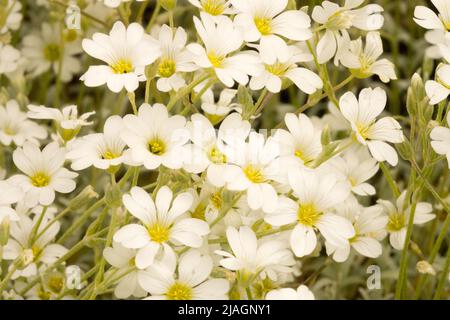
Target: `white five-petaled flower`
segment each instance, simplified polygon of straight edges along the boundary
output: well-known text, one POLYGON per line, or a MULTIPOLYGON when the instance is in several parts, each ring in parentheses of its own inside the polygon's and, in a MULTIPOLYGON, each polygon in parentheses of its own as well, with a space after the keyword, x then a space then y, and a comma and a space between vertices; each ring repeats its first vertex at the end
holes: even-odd
MULTIPOLYGON (((407 229, 411 212, 411 206, 405 207, 404 202, 407 201, 406 196, 407 192, 405 190, 396 201, 395 206, 392 202, 384 200, 378 200, 379 205, 383 208, 388 218, 386 229, 389 233, 389 240, 392 247, 398 250, 403 250, 406 237, 407 229)), ((431 204, 426 202, 418 202, 416 205, 413 222, 414 225, 420 225, 432 220, 436 217, 432 212, 433 209, 431 204)))
POLYGON ((337 247, 342 247, 346 245, 349 239, 355 235, 355 231, 351 223, 347 219, 330 212, 336 205, 343 202, 350 193, 349 183, 337 180, 336 176, 332 174, 323 174, 316 171, 304 170, 292 170, 288 175, 289 183, 297 199, 297 202, 285 196, 280 196, 277 209, 272 213, 266 214, 265 221, 274 226, 281 226, 296 223, 290 235, 290 244, 292 249, 296 256, 302 257, 312 253, 316 247, 317 241, 315 230, 318 229, 325 239, 333 245, 337 247))
POLYGON ((370 89, 372 88, 364 88, 359 95, 359 100, 352 92, 348 92, 342 96, 339 102, 340 108, 343 115, 350 123, 354 134, 358 142, 368 147, 370 152, 375 159, 380 162, 385 161, 394 166, 398 164, 398 156, 394 148, 387 143, 401 143, 404 139, 400 124, 393 117, 385 117, 376 121, 377 116, 381 114, 385 107, 387 99, 386 92, 380 88, 370 89))
MULTIPOLYGON (((206 90, 206 92, 202 95, 201 100, 202 102, 201 107, 202 109, 213 124, 215 124, 219 122, 232 111, 235 110, 241 112, 242 108, 240 107, 238 103, 234 103, 232 102, 236 95, 238 90, 230 89, 225 88, 220 93, 219 98, 216 102, 214 96, 214 91, 211 89, 206 90)), ((198 89, 201 90, 201 88, 198 89)))
POLYGON ((22 148, 17 148, 13 154, 13 160, 16 167, 26 175, 19 174, 12 177, 8 180, 21 187, 25 194, 24 196, 25 204, 29 207, 33 207, 39 204, 46 206, 52 204, 55 198, 55 191, 61 193, 70 193, 75 189, 76 185, 74 180, 78 174, 63 168, 66 155, 66 151, 58 146, 56 142, 51 143, 44 147, 42 151, 34 143, 26 142, 22 148))
POLYGON ((27 119, 27 114, 21 111, 16 100, 9 100, 5 107, 0 104, 0 143, 9 146, 12 142, 17 146, 22 146, 27 140, 39 145, 39 140, 45 139, 47 137, 47 133, 46 129, 27 119))
POLYGON ((269 291, 266 295, 265 299, 268 300, 315 300, 314 294, 312 292, 308 287, 304 285, 300 285, 296 290, 292 288, 282 288, 269 291))
POLYGON ((167 186, 163 186, 157 193, 155 202, 145 190, 139 187, 135 187, 131 189, 130 194, 123 195, 123 202, 128 211, 142 223, 137 225, 136 223, 125 225, 115 233, 114 240, 127 248, 134 249, 138 249, 136 256, 136 266, 141 269, 145 269, 153 263, 155 258, 163 248, 165 252, 172 250, 169 244, 174 245, 182 244, 189 247, 199 248, 203 241, 203 236, 209 233, 209 225, 204 221, 189 217, 186 213, 192 205, 193 197, 188 191, 177 195, 174 199, 172 191, 167 186))
POLYGON ((288 60, 289 54, 286 43, 281 37, 295 41, 304 41, 312 38, 312 33, 310 29, 311 21, 310 17, 304 12, 300 10, 293 10, 283 11, 288 4, 288 0, 231 0, 231 2, 238 13, 235 18, 234 22, 238 28, 242 29, 245 41, 250 42, 259 41, 260 51, 262 57, 266 64, 274 64, 278 58, 284 61, 288 60))
POLYGON ((267 277, 273 280, 277 280, 277 273, 292 269, 290 267, 295 263, 292 254, 288 248, 286 241, 270 239, 260 239, 258 240, 253 230, 247 226, 241 226, 238 231, 235 227, 228 227, 226 231, 227 240, 233 253, 221 250, 214 251, 217 254, 224 257, 220 262, 223 267, 230 270, 239 272, 239 276, 246 280, 250 276, 265 278, 267 277))
POLYGON ((123 129, 123 120, 118 116, 110 116, 105 123, 103 133, 96 133, 85 136, 75 141, 67 155, 68 159, 72 160, 72 169, 77 170, 82 170, 90 166, 105 170, 111 168, 112 170, 123 163, 130 164, 129 153, 125 149, 126 145, 120 136, 123 129))
POLYGON ((427 7, 423 6, 416 6, 414 13, 414 21, 425 29, 434 30, 450 31, 450 2, 447 0, 430 0, 439 12, 438 16, 434 11, 427 7))
POLYGON ((21 56, 19 51, 12 46, 10 45, 4 45, 4 44, 0 42, 0 75, 3 74, 15 71, 17 68, 19 64, 19 60, 21 56))
POLYGON ((158 61, 157 76, 159 77, 156 84, 158 89, 163 92, 168 92, 172 90, 177 91, 186 84, 185 79, 179 74, 183 72, 190 72, 195 71, 198 67, 194 64, 191 53, 186 49, 187 35, 183 28, 179 27, 174 31, 168 25, 162 25, 156 37, 162 53, 158 61))
POLYGON ((450 112, 447 116, 447 122, 448 128, 441 126, 436 127, 431 131, 430 136, 432 140, 431 143, 432 147, 437 154, 446 155, 449 168, 450 168, 450 112))
POLYGON ((132 160, 138 163, 142 163, 146 168, 152 170, 158 168, 161 164, 171 169, 178 169, 182 167, 183 161, 183 146, 189 139, 189 134, 185 129, 186 119, 181 115, 169 116, 167 109, 164 105, 158 104, 152 105, 144 104, 139 108, 138 115, 126 115, 124 118, 125 129, 121 136, 131 150, 132 160))
POLYGON ((436 75, 435 80, 428 80, 425 84, 425 89, 428 96, 430 100, 430 104, 434 105, 443 101, 450 95, 450 64, 440 64, 436 70, 436 75))
POLYGON ((249 76, 255 76, 261 73, 263 68, 259 58, 255 51, 249 50, 238 52, 243 42, 243 38, 240 32, 229 18, 225 16, 220 16, 213 18, 209 15, 201 13, 201 20, 194 16, 194 23, 197 31, 205 47, 205 48, 198 44, 190 44, 187 48, 194 55, 194 60, 199 67, 204 68, 212 68, 220 81, 228 87, 232 87, 236 81, 242 85, 246 85, 249 80, 249 76))
POLYGON ((152 40, 150 36, 145 34, 144 29, 137 23, 133 23, 126 27, 122 22, 118 21, 113 26, 109 34, 95 33, 92 39, 84 39, 82 43, 83 49, 91 56, 107 63, 107 65, 102 65, 90 66, 88 70, 80 79, 89 87, 95 87, 100 86, 106 83, 109 89, 114 92, 119 92, 124 88, 129 92, 135 91, 139 85, 139 81, 145 81, 145 67, 155 61, 161 54, 160 49, 156 42, 152 40))
POLYGON ((28 106, 29 112, 28 110, 27 116, 32 119, 54 120, 58 133, 63 140, 68 141, 74 138, 83 126, 88 126, 94 122, 88 121, 89 117, 95 114, 95 111, 85 113, 79 116, 78 115, 77 105, 70 105, 65 107, 61 110, 54 108, 49 108, 42 105, 40 106, 30 104, 28 106))
POLYGON ((366 37, 366 42, 364 48, 361 37, 353 41, 347 41, 348 46, 347 47, 342 54, 340 58, 341 63, 350 70, 355 77, 363 79, 377 74, 381 80, 386 83, 397 78, 395 73, 394 64, 390 61, 386 59, 377 60, 383 54, 383 47, 380 33, 375 31, 367 33, 366 37))
POLYGON ((210 256, 201 253, 199 250, 191 249, 180 257, 178 267, 175 255, 171 254, 160 261, 156 262, 146 270, 139 274, 139 284, 152 295, 146 298, 146 300, 223 300, 229 299, 227 295, 230 286, 228 280, 224 279, 210 278, 211 273, 213 269, 213 262, 210 256))
POLYGON ((281 91, 282 87, 282 81, 286 79, 291 80, 299 89, 308 94, 312 94, 317 90, 323 88, 323 83, 320 77, 313 72, 303 67, 299 67, 298 63, 312 60, 311 54, 302 52, 304 51, 298 46, 286 46, 283 52, 283 54, 280 48, 274 59, 267 59, 265 55, 261 52, 262 48, 260 45, 259 47, 261 58, 264 65, 264 70, 258 75, 251 78, 250 85, 251 90, 258 90, 264 88, 273 93, 277 93, 281 91))
MULTIPOLYGON (((358 9, 354 9, 362 4, 365 0, 346 0, 343 7, 329 1, 323 1, 321 6, 315 6, 312 13, 312 18, 323 26, 321 28, 327 29, 319 41, 316 49, 318 62, 321 64, 330 60, 335 54, 340 52, 342 43, 342 33, 348 37, 348 29, 353 26, 364 31, 372 31, 380 29, 385 21, 383 17, 380 13, 384 10, 379 4, 370 4, 358 9)), ((335 61, 336 65, 339 60, 339 56, 335 61)))

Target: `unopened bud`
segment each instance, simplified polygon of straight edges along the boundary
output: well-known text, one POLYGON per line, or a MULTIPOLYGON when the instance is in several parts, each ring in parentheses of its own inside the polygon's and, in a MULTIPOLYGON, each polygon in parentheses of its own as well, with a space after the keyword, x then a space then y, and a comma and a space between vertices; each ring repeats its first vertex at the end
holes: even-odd
POLYGON ((422 260, 423 261, 419 261, 416 265, 416 268, 419 273, 424 274, 436 275, 436 272, 432 266, 428 261, 422 260))
POLYGON ((9 239, 9 234, 10 220, 8 216, 5 216, 0 225, 0 246, 5 246, 7 243, 9 239))
POLYGON ((167 11, 173 10, 175 7, 177 3, 177 0, 160 0, 160 3, 163 8, 167 11))

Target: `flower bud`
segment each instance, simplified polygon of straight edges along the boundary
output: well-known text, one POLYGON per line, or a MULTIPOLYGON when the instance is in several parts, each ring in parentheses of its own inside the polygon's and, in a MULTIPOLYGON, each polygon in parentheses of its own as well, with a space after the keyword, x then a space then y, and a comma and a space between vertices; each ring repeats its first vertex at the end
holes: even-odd
POLYGON ((436 275, 436 272, 432 266, 428 261, 422 260, 423 261, 419 261, 416 265, 416 268, 419 273, 424 274, 436 275))
POLYGON ((9 239, 9 234, 10 220, 8 216, 4 217, 4 218, 0 224, 0 246, 2 246, 6 245, 9 239))
POLYGON ((177 2, 177 0, 160 0, 160 3, 163 8, 167 11, 173 10, 176 6, 177 2))

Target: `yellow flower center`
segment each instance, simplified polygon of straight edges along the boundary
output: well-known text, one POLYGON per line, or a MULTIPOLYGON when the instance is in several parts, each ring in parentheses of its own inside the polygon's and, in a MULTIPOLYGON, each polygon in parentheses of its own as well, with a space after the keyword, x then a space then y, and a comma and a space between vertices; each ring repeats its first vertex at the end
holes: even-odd
POLYGON ((221 192, 220 191, 215 193, 211 196, 210 201, 212 204, 216 209, 220 209, 222 206, 223 201, 221 192))
POLYGON ((314 160, 310 157, 309 157, 301 150, 296 150, 294 154, 297 158, 301 159, 304 163, 306 165, 314 160))
POLYGON ((357 130, 358 132, 363 139, 366 140, 370 134, 371 125, 366 125, 362 123, 358 123, 356 124, 357 130))
POLYGON ((318 218, 323 214, 319 211, 318 211, 314 204, 310 203, 306 204, 304 204, 300 205, 300 206, 297 213, 298 222, 304 225, 309 226, 314 226, 317 222, 318 218))
POLYGON ((30 178, 31 180, 32 185, 36 187, 43 187, 48 186, 50 182, 50 178, 47 174, 40 172, 41 173, 37 173, 30 178))
POLYGON ((227 162, 227 158, 220 150, 215 147, 214 147, 210 150, 209 155, 209 157, 210 161, 216 164, 223 164, 227 162))
POLYGON ((11 126, 6 126, 3 130, 6 135, 11 135, 11 136, 15 135, 16 132, 15 131, 11 126))
POLYGON ((44 55, 45 59, 52 62, 57 61, 60 59, 61 55, 61 51, 59 45, 55 44, 48 44, 44 49, 44 55))
POLYGON ((389 216, 388 224, 387 225, 387 229, 390 231, 398 231, 402 229, 405 225, 405 215, 402 213, 394 213, 389 216))
POLYGON ((328 20, 325 25, 327 29, 333 30, 349 29, 352 25, 352 14, 350 11, 346 10, 342 10, 336 12, 329 17, 328 20))
POLYGON ((107 160, 111 160, 117 158, 121 156, 121 154, 113 152, 109 150, 105 150, 107 151, 103 153, 102 158, 103 159, 107 160))
POLYGON ((282 76, 285 74, 289 67, 288 65, 281 63, 276 63, 272 65, 265 65, 265 69, 270 73, 271 73, 276 76, 282 76))
POLYGON ((127 59, 121 58, 115 64, 111 65, 111 69, 112 68, 114 73, 117 74, 124 74, 129 73, 133 71, 133 66, 131 61, 127 59))
POLYGON ((49 279, 47 283, 48 287, 52 292, 57 293, 61 292, 64 286, 64 277, 60 274, 53 274, 49 279))
POLYGON ((166 294, 167 299, 170 300, 191 300, 192 298, 192 288, 189 286, 179 282, 175 282, 168 290, 166 294))
POLYGON ((175 62, 171 59, 163 59, 159 64, 158 68, 158 72, 161 77, 169 78, 170 77, 176 72, 176 66, 175 62))
POLYGON ((270 18, 261 18, 256 17, 254 20, 255 25, 259 32, 263 35, 270 35, 272 27, 271 26, 272 19, 270 18))
POLYGON ((217 68, 220 68, 222 65, 225 59, 225 56, 221 56, 216 54, 216 53, 212 51, 213 52, 209 52, 208 55, 207 54, 209 60, 213 66, 213 67, 217 68))
POLYGON ((205 215, 206 205, 203 203, 199 203, 193 212, 192 211, 191 217, 194 218, 202 220, 205 220, 205 215))
POLYGON ((151 153, 155 155, 161 155, 165 153, 166 149, 165 144, 162 140, 158 138, 154 138, 153 140, 149 141, 148 146, 148 148, 151 153))
POLYGON ((159 243, 161 243, 165 242, 169 240, 170 232, 170 227, 165 226, 160 223, 156 223, 147 228, 148 232, 148 233, 152 241, 159 243))
POLYGON ((203 10, 211 15, 216 16, 221 15, 224 11, 225 10, 224 1, 222 0, 202 0, 201 2, 203 10))
POLYGON ((255 166, 249 165, 243 169, 244 173, 249 180, 254 183, 262 183, 266 180, 265 179, 260 169, 253 167, 255 166))
POLYGON ((357 78, 362 79, 372 76, 372 74, 370 70, 372 66, 375 61, 371 58, 364 55, 364 54, 359 57, 360 65, 361 65, 359 69, 350 69, 351 73, 357 78))

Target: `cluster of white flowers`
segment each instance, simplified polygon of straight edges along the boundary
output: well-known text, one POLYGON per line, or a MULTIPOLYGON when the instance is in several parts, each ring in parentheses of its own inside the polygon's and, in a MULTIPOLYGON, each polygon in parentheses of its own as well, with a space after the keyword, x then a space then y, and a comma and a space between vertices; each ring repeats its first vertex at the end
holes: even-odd
MULTIPOLYGON (((327 0, 314 7, 297 9, 293 0, 191 0, 183 6, 159 1, 151 18, 149 1, 100 0, 105 16, 89 14, 89 10, 99 10, 96 1, 85 1, 82 30, 67 30, 61 21, 49 21, 25 34, 19 43, 0 37, 0 83, 2 90, 0 104, 0 260, 8 261, 6 270, 0 270, 0 297, 50 299, 74 298, 91 299, 113 292, 115 298, 176 299, 314 299, 313 288, 301 272, 305 261, 323 259, 324 265, 341 263, 359 256, 374 259, 393 249, 404 253, 410 246, 413 225, 422 225, 436 217, 434 205, 419 198, 425 183, 420 186, 397 183, 389 173, 399 165, 398 152, 416 168, 411 184, 428 173, 405 155, 417 146, 406 137, 399 118, 388 114, 389 97, 384 84, 397 79, 394 64, 382 56, 383 7, 377 4, 362 5, 364 0, 344 0, 342 6, 327 0), (190 31, 174 23, 176 7, 195 12, 190 31), (71 261, 85 272, 79 273, 79 286, 71 287, 65 275, 71 261), (273 98, 280 92, 296 95, 288 112, 273 98), (264 115, 272 112, 282 121, 260 132, 264 115), (324 113, 304 113, 326 97, 330 102, 324 113), (354 90, 339 91, 355 79, 363 85, 354 90), (390 185, 393 195, 392 200, 382 200, 390 194, 379 188, 390 185), (28 99, 25 81, 34 82, 28 99), (161 5, 168 15, 157 17, 161 5), (306 103, 299 108, 299 96, 306 103), (331 82, 344 78, 337 86, 331 82)), ((416 7, 414 22, 429 30, 427 38, 437 47, 429 51, 443 62, 436 67, 435 80, 426 81, 427 108, 439 103, 439 123, 428 123, 423 144, 429 144, 438 155, 446 155, 450 169, 450 116, 448 102, 450 91, 450 0, 433 0, 440 15, 425 7, 416 7)), ((0 10, 0 33, 12 33, 20 28, 22 4, 9 0, 0 10)))

